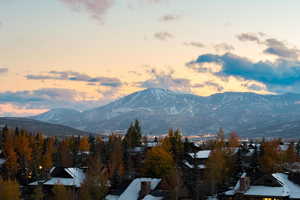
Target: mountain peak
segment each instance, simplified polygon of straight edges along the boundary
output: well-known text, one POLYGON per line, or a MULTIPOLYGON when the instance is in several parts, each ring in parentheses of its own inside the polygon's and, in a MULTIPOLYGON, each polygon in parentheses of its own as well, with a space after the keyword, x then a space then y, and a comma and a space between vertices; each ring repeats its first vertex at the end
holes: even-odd
POLYGON ((236 131, 243 135, 261 130, 265 132, 270 129, 264 127, 270 127, 275 124, 294 121, 300 118, 300 95, 262 95, 254 93, 228 92, 216 94, 206 97, 197 96, 192 94, 187 94, 160 88, 151 88, 136 92, 103 106, 86 111, 80 112, 50 112, 40 115, 34 119, 66 125, 92 132, 111 132, 117 130, 126 130, 131 122, 136 119, 140 119, 144 133, 158 134, 163 133, 169 128, 179 128, 186 134, 212 133, 216 131, 221 127, 226 131, 236 131))

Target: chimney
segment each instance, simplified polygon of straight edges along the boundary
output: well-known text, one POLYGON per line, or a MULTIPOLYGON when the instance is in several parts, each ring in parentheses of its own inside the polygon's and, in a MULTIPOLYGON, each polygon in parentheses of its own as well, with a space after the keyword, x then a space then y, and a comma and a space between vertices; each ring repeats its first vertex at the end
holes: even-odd
POLYGON ((139 196, 141 200, 142 199, 151 192, 151 182, 149 181, 143 181, 142 180, 141 185, 139 196))
POLYGON ((250 186, 250 178, 246 176, 242 176, 240 179, 240 185, 239 192, 243 192, 247 191, 250 186))

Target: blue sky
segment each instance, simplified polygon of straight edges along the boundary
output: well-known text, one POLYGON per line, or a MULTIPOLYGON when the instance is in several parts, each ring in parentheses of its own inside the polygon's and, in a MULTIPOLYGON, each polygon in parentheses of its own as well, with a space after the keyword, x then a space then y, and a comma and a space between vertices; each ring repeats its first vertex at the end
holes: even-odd
POLYGON ((0 115, 4 116, 36 114, 52 108, 67 107, 78 109, 87 109, 107 103, 124 95, 150 87, 161 87, 201 95, 209 95, 219 92, 233 91, 254 92, 263 94, 291 92, 299 92, 299 66, 300 31, 298 22, 300 18, 300 0, 254 0, 250 1, 230 0, 119 0, 1 0, 0 8, 0 115), (208 62, 198 59, 210 55, 215 59, 208 62), (246 71, 245 65, 241 64, 247 62, 246 71))

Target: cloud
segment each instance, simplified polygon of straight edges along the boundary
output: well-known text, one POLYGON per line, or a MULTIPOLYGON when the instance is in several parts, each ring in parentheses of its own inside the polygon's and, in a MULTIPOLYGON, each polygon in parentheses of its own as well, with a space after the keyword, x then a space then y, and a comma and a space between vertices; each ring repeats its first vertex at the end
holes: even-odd
POLYGON ((163 71, 158 72, 158 71, 154 69, 151 69, 147 72, 153 77, 149 79, 144 81, 142 81, 137 83, 137 87, 146 88, 163 88, 173 90, 175 91, 190 92, 192 86, 189 79, 181 78, 175 78, 174 75, 174 71, 165 72, 163 71))
POLYGON ((205 46, 203 43, 199 42, 195 42, 191 41, 193 42, 185 42, 184 45, 189 46, 191 46, 199 48, 204 48, 205 46))
POLYGON ((195 60, 188 63, 187 62, 187 66, 192 69, 199 72, 210 72, 217 76, 222 77, 227 77, 232 76, 241 78, 247 80, 252 80, 257 81, 261 83, 266 84, 269 90, 275 92, 287 92, 283 89, 288 88, 295 91, 300 91, 296 86, 298 86, 300 82, 300 61, 290 61, 279 59, 273 62, 269 61, 263 61, 253 62, 246 58, 235 55, 230 53, 227 53, 223 55, 209 54, 205 54, 201 55, 195 60), (213 64, 217 67, 221 66, 218 70, 213 72, 205 69, 205 64, 213 64))
POLYGON ((171 33, 165 32, 158 32, 154 34, 154 37, 159 40, 164 41, 168 40, 169 39, 173 38, 173 35, 171 33))
POLYGON ((238 40, 242 41, 243 42, 247 41, 260 43, 260 36, 261 36, 260 34, 252 33, 242 33, 238 35, 237 36, 238 40))
POLYGON ((78 91, 73 89, 59 88, 43 88, 35 90, 27 90, 12 92, 0 92, 0 100, 1 104, 10 104, 15 107, 19 107, 23 109, 35 110, 42 109, 62 108, 61 107, 67 108, 71 108, 80 110, 84 110, 93 107, 97 105, 102 102, 95 100, 86 93, 78 91))
POLYGON ((229 52, 235 50, 234 46, 226 43, 219 43, 221 44, 216 44, 214 47, 214 49, 218 52, 223 52, 221 51, 229 52))
POLYGON ((255 42, 261 45, 265 45, 265 49, 263 51, 263 53, 276 56, 279 58, 286 59, 290 59, 294 60, 298 59, 298 58, 300 54, 300 50, 296 48, 289 48, 286 43, 277 39, 273 38, 266 38, 265 40, 266 34, 259 32, 261 33, 243 33, 238 35, 237 37, 240 41, 244 42, 246 41, 255 42))
POLYGON ((178 15, 172 14, 168 14, 166 15, 165 15, 159 18, 159 21, 163 22, 167 22, 179 20, 180 18, 180 16, 178 15))
POLYGON ((211 87, 217 91, 220 92, 224 90, 224 87, 215 82, 211 81, 207 81, 203 83, 199 83, 192 86, 195 88, 200 88, 207 87, 211 87))
POLYGON ((105 77, 92 77, 86 74, 81 73, 72 71, 51 71, 45 74, 40 74, 36 75, 30 74, 26 75, 27 80, 28 79, 35 80, 63 80, 76 81, 87 82, 90 86, 92 83, 96 84, 96 83, 100 85, 101 86, 112 87, 114 88, 123 86, 121 80, 117 78, 105 77))
POLYGON ((300 50, 296 48, 288 48, 285 43, 274 38, 268 38, 270 39, 266 39, 264 43, 267 47, 264 51, 264 53, 273 55, 277 56, 281 58, 296 59, 297 59, 300 53, 300 50))
POLYGON ((266 86, 263 84, 256 83, 250 82, 245 82, 247 83, 242 83, 241 86, 244 87, 245 87, 251 90, 256 91, 262 91, 266 90, 266 86))
POLYGON ((93 18, 99 21, 103 22, 103 18, 106 13, 112 6, 114 2, 114 0, 58 0, 62 2, 70 8, 75 11, 80 11, 84 10, 85 11, 93 18))
POLYGON ((0 68, 0 74, 5 73, 9 72, 8 71, 8 68, 0 68))

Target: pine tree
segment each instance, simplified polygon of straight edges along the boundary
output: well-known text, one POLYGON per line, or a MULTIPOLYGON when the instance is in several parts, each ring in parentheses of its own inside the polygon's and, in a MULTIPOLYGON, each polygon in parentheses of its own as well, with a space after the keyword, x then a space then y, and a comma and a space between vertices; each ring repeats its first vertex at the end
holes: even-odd
POLYGON ((286 158, 286 162, 291 163, 296 162, 298 157, 296 151, 295 153, 294 143, 290 143, 287 150, 285 151, 287 152, 283 152, 287 155, 285 156, 286 158))
POLYGON ((109 176, 112 180, 112 185, 118 185, 118 184, 121 180, 121 179, 124 174, 124 162, 123 157, 124 153, 123 149, 122 142, 121 138, 115 135, 111 135, 109 139, 109 160, 108 162, 109 176))
POLYGON ((19 200, 21 196, 21 191, 20 193, 19 185, 16 181, 10 180, 4 180, 0 179, 0 199, 3 200, 19 200))
POLYGON ((69 144, 67 139, 64 139, 59 145, 58 151, 60 162, 60 166, 65 167, 71 167, 73 165, 73 161, 74 159, 72 157, 71 150, 70 152, 69 144))
POLYGON ((175 164, 172 156, 170 152, 166 151, 163 147, 159 146, 150 149, 146 154, 146 156, 144 164, 144 173, 146 176, 155 177, 164 177, 169 175, 174 168, 175 164))
POLYGON ((21 168, 23 168, 24 169, 29 167, 30 163, 32 160, 32 149, 30 144, 30 140, 28 135, 26 131, 22 129, 18 135, 16 137, 16 149, 19 156, 19 161, 21 168))
POLYGON ((135 120, 135 122, 130 124, 130 127, 128 129, 124 139, 125 146, 128 148, 133 148, 141 145, 141 139, 142 137, 141 128, 138 120, 135 120))
POLYGON ((42 186, 37 186, 34 190, 32 195, 31 198, 33 200, 42 200, 44 199, 44 195, 43 188, 42 186))
POLYGON ((86 178, 81 186, 80 195, 80 199, 90 200, 97 199, 102 199, 104 198, 107 191, 107 175, 99 157, 97 156, 92 156, 94 157, 90 157, 88 164, 88 169, 86 174, 86 178))
POLYGON ((17 161, 18 159, 17 154, 15 151, 15 146, 13 137, 12 133, 8 131, 5 136, 4 141, 4 153, 6 160, 5 164, 4 164, 6 175, 11 178, 15 178, 15 174, 16 175, 19 168, 19 165, 17 161))
POLYGON ((270 173, 277 172, 278 168, 279 170, 280 159, 279 150, 278 152, 279 145, 278 141, 274 140, 270 141, 268 141, 261 144, 261 155, 259 161, 261 169, 264 173, 270 173))
POLYGON ((32 157, 31 168, 33 171, 33 173, 34 177, 38 179, 41 178, 41 174, 42 161, 45 155, 44 154, 44 138, 42 134, 39 133, 35 136, 33 136, 29 137, 30 143, 32 147, 32 157))
POLYGON ((54 186, 52 191, 54 195, 53 198, 53 200, 73 200, 74 195, 73 194, 71 190, 70 189, 68 190, 65 186, 61 185, 60 186, 59 184, 54 186))
POLYGON ((104 158, 105 150, 105 144, 101 137, 99 135, 97 138, 96 136, 95 143, 95 150, 94 154, 99 155, 101 157, 103 156, 104 158))
POLYGON ((90 147, 89 140, 87 136, 82 136, 84 137, 81 137, 79 146, 79 150, 82 152, 84 152, 89 151, 90 147))
POLYGON ((217 134, 216 143, 216 144, 218 147, 219 148, 224 148, 225 144, 224 130, 221 128, 220 128, 217 134))
POLYGON ((236 132, 231 132, 233 133, 230 133, 228 141, 228 147, 233 148, 239 147, 240 145, 239 137, 236 132))
POLYGON ((170 199, 174 200, 178 200, 182 192, 182 191, 184 184, 183 180, 182 179, 182 173, 178 167, 176 167, 170 171, 169 175, 164 178, 165 183, 166 182, 168 190, 170 195, 170 199))
POLYGON ((162 140, 162 144, 161 146, 167 151, 171 153, 175 161, 176 162, 177 162, 182 158, 184 149, 184 145, 182 141, 182 137, 180 131, 177 129, 175 132, 173 129, 169 129, 168 136, 167 136, 162 140))
POLYGON ((218 140, 216 146, 211 152, 209 157, 206 163, 206 173, 205 173, 208 183, 210 183, 211 192, 214 193, 219 185, 225 183, 226 179, 230 177, 230 173, 232 168, 231 155, 233 154, 228 154, 224 148, 222 148, 223 141, 222 140, 218 140))
POLYGON ((300 154, 300 140, 299 140, 296 145, 296 150, 298 157, 300 154))

